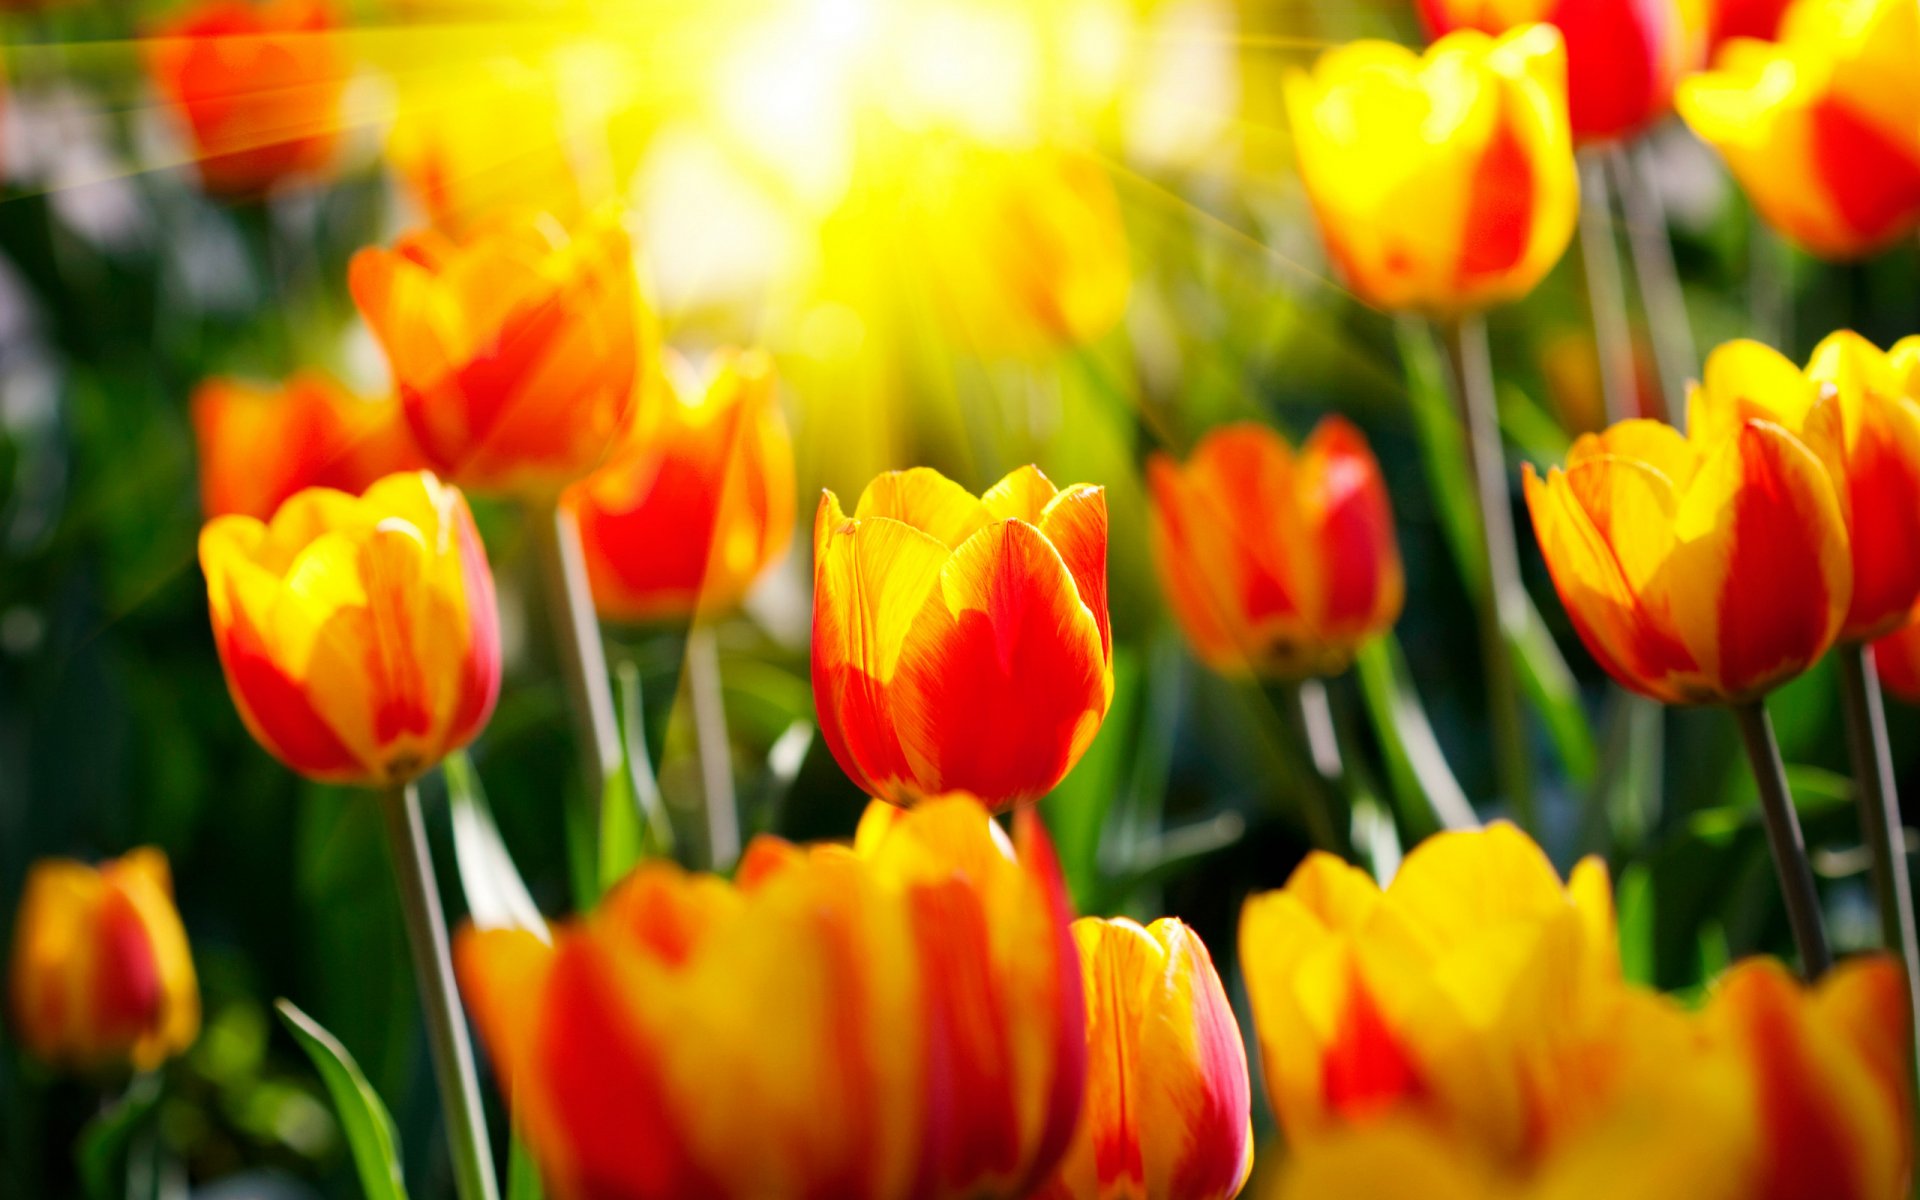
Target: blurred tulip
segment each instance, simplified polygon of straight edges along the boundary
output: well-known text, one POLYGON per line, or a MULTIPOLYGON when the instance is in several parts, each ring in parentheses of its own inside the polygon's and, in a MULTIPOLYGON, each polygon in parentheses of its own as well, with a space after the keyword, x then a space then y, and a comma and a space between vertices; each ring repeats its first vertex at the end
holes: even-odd
POLYGON ((1609 141, 1633 136, 1665 114, 1671 102, 1674 86, 1689 57, 1689 35, 1676 0, 1417 0, 1421 16, 1433 37, 1468 28, 1497 36, 1540 21, 1559 29, 1566 46, 1566 93, 1572 134, 1581 141, 1609 141))
POLYGON ((1874 642, 1872 648, 1873 660, 1879 680, 1886 690, 1907 704, 1920 704, 1920 624, 1910 619, 1909 623, 1874 642))
POLYGON ((1184 466, 1157 452, 1148 461, 1153 546, 1163 588, 1191 647, 1208 666, 1225 674, 1286 678, 1344 671, 1360 644, 1391 627, 1402 609, 1404 582, 1390 504, 1377 462, 1359 431, 1338 416, 1323 420, 1297 456, 1277 433, 1253 422, 1228 426, 1203 437, 1184 466))
POLYGON ((478 64, 451 83, 437 78, 429 86, 405 95, 387 143, 387 162, 437 227, 455 236, 473 231, 504 214, 531 210, 571 224, 584 214, 581 190, 568 152, 559 99, 553 80, 513 59, 495 59, 478 64))
POLYGON ((1725 437, 1749 419, 1773 422, 1787 429, 1825 460, 1848 525, 1852 568, 1851 603, 1839 637, 1851 641, 1871 639, 1900 626, 1920 597, 1920 559, 1910 551, 1920 543, 1920 409, 1888 357, 1859 335, 1843 331, 1826 337, 1815 350, 1804 373, 1783 356, 1757 342, 1739 341, 1720 346, 1707 360, 1703 382, 1689 397, 1689 426, 1696 441, 1725 437))
POLYGON ((187 1049, 197 1036, 200 1020, 199 993, 187 938, 174 904, 168 861, 161 851, 145 847, 97 868, 66 859, 41 859, 30 870, 17 915, 8 991, 14 1032, 29 1052, 50 1063, 84 1070, 119 1064, 146 1072, 187 1049))
POLYGON ((788 548, 797 515, 792 440, 779 406, 772 362, 763 352, 722 351, 704 384, 668 383, 669 395, 636 424, 635 434, 608 465, 568 491, 566 503, 576 511, 596 608, 607 618, 638 621, 735 607, 766 568, 788 548))
POLYGON ((926 257, 937 301, 963 346, 976 352, 1028 354, 1091 342, 1114 327, 1126 311, 1131 285, 1129 248, 1117 198, 1103 167, 1091 158, 1055 150, 998 151, 975 147, 956 152, 943 145, 927 162, 918 186, 928 205, 913 226, 913 253, 926 257))
POLYGON ((188 8, 149 40, 149 64, 157 89, 182 118, 191 137, 201 178, 208 191, 232 195, 257 194, 284 180, 322 171, 331 160, 343 123, 340 105, 352 67, 340 47, 331 6, 323 0, 205 0, 188 8))
POLYGON ((278 387, 262 387, 234 379, 212 378, 196 388, 190 407, 198 451, 202 508, 207 517, 239 513, 265 520, 290 496, 309 487, 327 487, 358 494, 382 477, 423 465, 394 399, 368 401, 351 395, 336 380, 316 372, 299 372, 278 387))
POLYGON ((1554 29, 1534 25, 1494 40, 1472 31, 1444 37, 1421 56, 1391 43, 1363 40, 1326 53, 1311 71, 1289 74, 1286 95, 1302 178, 1332 258, 1349 287, 1374 307, 1449 316, 1525 296, 1559 259, 1573 231, 1578 205, 1578 185, 1566 116, 1563 47, 1554 29))
POLYGON ((352 259, 349 282, 356 302, 389 357, 409 425, 428 460, 463 487, 549 499, 599 466, 611 448, 652 360, 628 236, 612 217, 595 218, 567 232, 545 216, 503 220, 461 242, 429 229, 410 235, 392 249, 364 248, 352 259))
POLYGON ((751 846, 734 883, 651 861, 615 889, 592 915, 556 929, 551 946, 524 931, 463 931, 456 944, 462 990, 501 1076, 516 1120, 557 1195, 570 1198, 787 1197, 1024 1197, 1065 1151, 1080 1104, 1086 1046, 1080 978, 1058 869, 1037 816, 1021 814, 1014 847, 971 798, 944 798, 906 815, 875 805, 852 847, 803 849, 765 837, 751 846))
POLYGON ((1248 1068, 1234 1014, 1203 942, 1177 918, 1163 918, 1144 928, 1126 919, 1083 918, 1074 923, 1087 1006, 1087 1092, 1075 1138, 1054 1180, 1035 1194, 1035 1200, 1220 1200, 1237 1195, 1251 1170, 1253 1159, 1248 1068))
MULTIPOLYGON (((1557 332, 1546 339, 1539 352, 1539 366, 1544 379, 1547 400, 1561 428, 1574 435, 1602 430, 1607 422, 1601 363, 1595 338, 1589 330, 1557 332)), ((1636 336, 1631 343, 1633 365, 1628 411, 1639 416, 1656 416, 1662 411, 1662 385, 1652 347, 1636 336)))
POLYGON ((821 731, 841 768, 869 795, 901 804, 952 790, 970 791, 998 809, 1039 797, 1060 782, 1098 733, 1113 693, 1106 582, 1107 516, 1104 488, 1082 483, 1058 492, 1036 467, 1016 470, 978 499, 928 467, 882 474, 865 489, 850 520, 833 492, 824 493, 816 518, 812 676, 821 731))
MULTIPOLYGON (((1559 595, 1585 645, 1604 669, 1624 686, 1665 703, 1747 703, 1805 670, 1822 656, 1842 630, 1852 599, 1852 565, 1844 502, 1819 454, 1775 421, 1741 417, 1697 420, 1693 440, 1662 423, 1635 418, 1575 441, 1565 471, 1553 467, 1543 482, 1529 463, 1524 488, 1539 542, 1559 595)), ((1716 354, 1708 389, 1736 385, 1735 359, 1716 354)), ((1767 386, 1812 387, 1792 367, 1767 386)), ((1691 406, 1698 413, 1723 402, 1696 398, 1691 406)), ((1828 454, 1837 439, 1821 436, 1828 454)), ((1752 361, 1738 347, 1738 363, 1752 361)))
POLYGON ((1687 0, 1682 8, 1708 61, 1722 45, 1735 39, 1773 40, 1778 36, 1787 11, 1795 0, 1687 0))
POLYGON ((491 573, 465 501, 459 492, 424 472, 388 476, 359 497, 316 487, 282 504, 269 524, 247 516, 216 517, 200 534, 200 560, 207 579, 215 640, 235 704, 254 738, 292 770, 321 781, 387 786, 412 779, 473 739, 491 714, 500 683, 499 631, 491 573))
POLYGON ((1695 133, 1718 150, 1763 218, 1785 237, 1817 255, 1842 260, 1864 256, 1911 232, 1920 222, 1920 71, 1920 11, 1908 0, 1804 0, 1789 10, 1778 43, 1737 40, 1723 48, 1713 70, 1687 78, 1678 89, 1678 108, 1695 133))

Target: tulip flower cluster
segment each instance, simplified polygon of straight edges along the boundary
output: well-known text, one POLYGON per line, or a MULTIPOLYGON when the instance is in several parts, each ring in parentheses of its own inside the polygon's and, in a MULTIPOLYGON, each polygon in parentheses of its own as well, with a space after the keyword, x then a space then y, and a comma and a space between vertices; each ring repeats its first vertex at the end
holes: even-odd
POLYGON ((1536 846, 1508 825, 1439 835, 1414 850, 1385 890, 1340 860, 1315 853, 1280 891, 1252 897, 1242 914, 1241 955, 1262 1047, 1268 1094, 1294 1153, 1278 1195, 1542 1197, 1585 1193, 1600 1176, 1623 1194, 1651 1197, 1891 1197, 1905 1194, 1912 1152, 1905 1062, 1909 1037, 1900 967, 1881 956, 1845 963, 1817 987, 1803 987, 1772 960, 1750 960, 1730 970, 1698 1013, 1622 980, 1607 872, 1597 860, 1583 861, 1564 885, 1536 846))

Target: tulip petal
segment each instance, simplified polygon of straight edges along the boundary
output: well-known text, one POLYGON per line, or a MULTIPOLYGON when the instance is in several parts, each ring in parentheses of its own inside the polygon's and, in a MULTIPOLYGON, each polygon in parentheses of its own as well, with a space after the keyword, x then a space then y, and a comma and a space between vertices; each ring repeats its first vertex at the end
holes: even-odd
POLYGON ((1307 442, 1300 459, 1300 487, 1311 511, 1317 510, 1317 560, 1325 566, 1318 621, 1323 639, 1338 644, 1393 624, 1404 600, 1404 580, 1390 504, 1379 467, 1364 439, 1352 425, 1337 416, 1324 419, 1307 442))
POLYGON ((1818 387, 1787 357, 1757 341, 1742 339, 1720 345, 1706 359, 1703 382, 1691 391, 1688 401, 1688 422, 1691 438, 1704 445, 1735 433, 1747 419, 1770 421, 1794 432, 1802 429, 1818 396, 1818 387))
POLYGON ((1073 577, 1080 599, 1092 614, 1100 632, 1103 655, 1111 662, 1111 637, 1108 604, 1107 567, 1108 517, 1104 487, 1081 484, 1054 495, 1035 520, 1041 533, 1053 544, 1073 577))
POLYGON ((993 518, 981 500, 931 468, 918 467, 903 471, 891 471, 874 478, 860 497, 853 519, 885 518, 900 522, 927 535, 951 549, 956 549, 993 518))
POLYGON ((1059 492, 1036 466, 1026 465, 1008 474, 980 497, 981 504, 993 519, 1018 519, 1037 526, 1042 514, 1059 492))

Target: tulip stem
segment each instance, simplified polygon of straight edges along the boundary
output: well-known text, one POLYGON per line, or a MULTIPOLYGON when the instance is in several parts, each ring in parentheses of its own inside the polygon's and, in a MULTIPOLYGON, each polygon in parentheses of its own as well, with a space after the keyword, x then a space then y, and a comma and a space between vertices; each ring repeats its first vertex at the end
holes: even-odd
MULTIPOLYGON (((1920 1023, 1920 935, 1916 930, 1915 907, 1905 845, 1905 838, 1880 687, 1866 644, 1852 643, 1839 646, 1842 700, 1861 823, 1871 854, 1872 876, 1880 909, 1884 944, 1899 953, 1907 967, 1910 1015, 1920 1023)), ((1920 1050, 1919 1035, 1914 1044, 1920 1050)))
POLYGON ((1768 839, 1805 978, 1812 983, 1831 967, 1831 954, 1822 925, 1820 903, 1801 828, 1785 774, 1785 768, 1763 700, 1733 706, 1758 790, 1768 839))
POLYGON ((534 512, 532 527, 547 587, 549 616, 557 641, 557 652, 569 693, 583 780, 586 787, 587 829, 600 829, 600 808, 606 783, 621 767, 622 748, 606 657, 588 578, 576 519, 570 511, 558 506, 534 512))
POLYGON ((1609 424, 1639 415, 1633 398, 1634 360, 1626 307, 1624 286, 1611 225, 1611 209, 1603 159, 1590 149, 1580 152, 1581 201, 1579 215, 1580 246, 1587 288, 1606 417, 1609 424))
POLYGON ((1666 419, 1685 429, 1685 396, 1688 382, 1698 370, 1699 361, 1667 225, 1665 209, 1654 183, 1649 148, 1643 144, 1635 150, 1617 146, 1609 152, 1609 161, 1625 215, 1628 241, 1661 381, 1666 419))
POLYGON ((741 850, 741 833, 736 801, 717 641, 712 626, 697 622, 689 630, 686 652, 689 694, 692 704, 707 821, 709 863, 714 870, 724 871, 734 863, 741 850))
POLYGON ((1283 723, 1289 730, 1293 744, 1289 752, 1304 755, 1311 773, 1302 814, 1314 843, 1322 850, 1344 857, 1353 857, 1352 839, 1344 834, 1340 813, 1344 806, 1345 772, 1324 683, 1317 679, 1307 679, 1281 688, 1283 723))
POLYGON ((448 939, 416 786, 410 782, 391 789, 380 798, 416 981, 426 1021, 433 1067, 446 1118, 449 1147, 460 1200, 497 1200, 498 1195, 473 1053, 454 980, 448 939))
POLYGON ((1518 824, 1530 831, 1536 830, 1525 723, 1509 641, 1525 626, 1528 601, 1520 573, 1509 486, 1499 428, 1489 348, 1484 320, 1471 314, 1443 326, 1457 397, 1463 413, 1485 548, 1484 577, 1478 603, 1481 640, 1500 787, 1518 824))

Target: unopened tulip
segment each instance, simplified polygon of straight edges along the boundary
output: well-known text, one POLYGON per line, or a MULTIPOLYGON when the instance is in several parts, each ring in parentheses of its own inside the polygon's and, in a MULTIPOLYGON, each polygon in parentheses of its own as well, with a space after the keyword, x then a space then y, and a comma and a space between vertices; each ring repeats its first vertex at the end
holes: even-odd
POLYGON ((1053 1182, 1035 1194, 1035 1200, 1225 1200, 1239 1192, 1251 1170, 1253 1158, 1248 1067, 1234 1014, 1203 942, 1177 918, 1163 918, 1144 928, 1126 919, 1081 918, 1072 928, 1079 950, 1087 1007, 1087 1090, 1075 1138, 1053 1182))
POLYGON ((771 360, 762 352, 720 354, 707 379, 701 383, 668 382, 667 395, 652 405, 627 445, 606 466, 568 492, 566 502, 576 513, 595 604, 602 616, 620 620, 642 620, 732 608, 789 544, 797 513, 792 442, 779 405, 771 360))
POLYGON ((234 701, 253 736, 288 767, 315 780, 385 787, 407 782, 474 738, 491 714, 500 683, 499 633, 492 580, 483 547, 461 493, 424 472, 389 476, 358 497, 321 488, 299 493, 280 507, 269 524, 243 515, 209 521, 200 538, 200 560, 208 581, 213 633, 234 701))
POLYGON ((1778 42, 1737 40, 1722 48, 1713 70, 1690 77, 1679 86, 1678 110, 1697 134, 1719 151, 1763 218, 1787 238, 1815 254, 1832 259, 1862 258, 1920 226, 1920 71, 1920 11, 1908 0, 1805 0, 1789 10, 1778 42))
POLYGON ((1679 1038, 1678 1015, 1623 990, 1606 870, 1596 859, 1580 863, 1564 886, 1543 853, 1517 829, 1500 823, 1483 831, 1440 834, 1415 848, 1385 891, 1359 870, 1321 852, 1308 857, 1281 891, 1253 896, 1242 911, 1240 950, 1270 1101, 1291 1146, 1301 1147, 1359 1123, 1398 1117, 1431 1123, 1505 1161, 1528 1154, 1607 1092, 1618 1070, 1665 1047, 1659 1038, 1679 1038), (1643 1045, 1623 1046, 1615 1037, 1629 1011, 1648 1034, 1643 1045))
POLYGON ((1422 56, 1389 42, 1359 41, 1324 54, 1312 70, 1289 75, 1286 92, 1300 172, 1330 254, 1343 279, 1362 299, 1376 307, 1447 315, 1473 311, 1525 295, 1555 264, 1569 241, 1577 214, 1578 186, 1567 119, 1563 44, 1551 26, 1531 26, 1494 39, 1473 31, 1444 36, 1422 56))
POLYGON ((422 465, 395 399, 364 400, 347 392, 336 380, 315 372, 300 372, 278 387, 264 387, 222 377, 204 382, 194 393, 190 411, 197 444, 202 505, 206 517, 239 514, 268 519, 283 501, 305 488, 319 486, 359 493, 384 476, 422 465))
POLYGON ((388 356, 409 425, 429 462, 463 488, 549 499, 602 464, 626 420, 648 359, 644 321, 628 236, 613 218, 598 218, 567 230, 545 216, 507 218, 459 241, 431 229, 411 234, 392 249, 368 248, 354 255, 349 282, 356 302, 388 356))
POLYGON ((557 1195, 581 1200, 710 1197, 748 1200, 1024 1197, 1045 1178, 1066 1148, 1080 1104, 1086 1050, 1080 969, 1067 923, 1063 885, 1037 817, 1022 815, 1012 845, 971 798, 943 798, 907 814, 876 805, 852 847, 804 849, 764 837, 749 849, 734 883, 649 862, 615 889, 592 915, 556 929, 550 945, 523 931, 463 932, 455 944, 463 993, 502 1079, 515 1118, 557 1195))
POLYGON ((1390 628, 1402 609, 1404 581, 1388 496, 1376 461, 1360 432, 1341 418, 1326 418, 1297 455, 1275 431, 1253 423, 1228 426, 1203 437, 1184 466, 1156 453, 1148 463, 1153 545, 1163 588, 1191 647, 1208 666, 1227 674, 1283 677, 1333 674, 1345 669, 1362 642, 1390 628))
POLYGON ((1090 744, 1109 708, 1113 685, 1106 585, 1107 516, 1104 488, 1084 483, 1057 491, 1035 467, 1018 469, 979 498, 929 468, 886 473, 869 484, 850 519, 832 491, 823 496, 816 518, 812 677, 821 731, 841 768, 869 795, 902 804, 952 790, 970 791, 998 809, 1039 797, 1060 781, 1090 744))
POLYGON ((1541 21, 1560 30, 1566 45, 1566 89, 1572 132, 1580 141, 1608 141, 1633 136, 1666 113, 1671 103, 1674 85, 1690 54, 1689 35, 1676 0, 1419 0, 1419 12, 1433 36, 1469 28, 1495 36, 1541 21))
POLYGON ((234 195, 256 194, 288 178, 314 174, 328 166, 343 124, 340 106, 351 68, 339 44, 332 9, 324 0, 207 0, 189 8, 149 39, 149 63, 157 88, 182 119, 191 138, 202 182, 209 191, 234 195))
MULTIPOLYGON (((1722 427, 1704 420, 1691 440, 1663 423, 1634 418, 1575 441, 1565 470, 1552 468, 1543 481, 1529 464, 1525 472, 1526 501, 1555 586, 1581 638, 1597 661, 1622 685, 1664 703, 1746 703, 1802 672, 1820 658, 1839 635, 1851 608, 1853 567, 1844 501, 1819 453, 1776 422, 1741 415, 1722 427)), ((1784 383, 1805 383, 1789 364, 1784 383)))
POLYGON ((145 1072, 187 1049, 197 1035, 200 1019, 199 993, 186 935, 173 901, 170 872, 165 854, 146 847, 97 868, 66 859, 44 859, 31 867, 17 915, 8 989, 14 1034, 29 1051, 46 1062, 83 1070, 122 1064, 145 1072))

